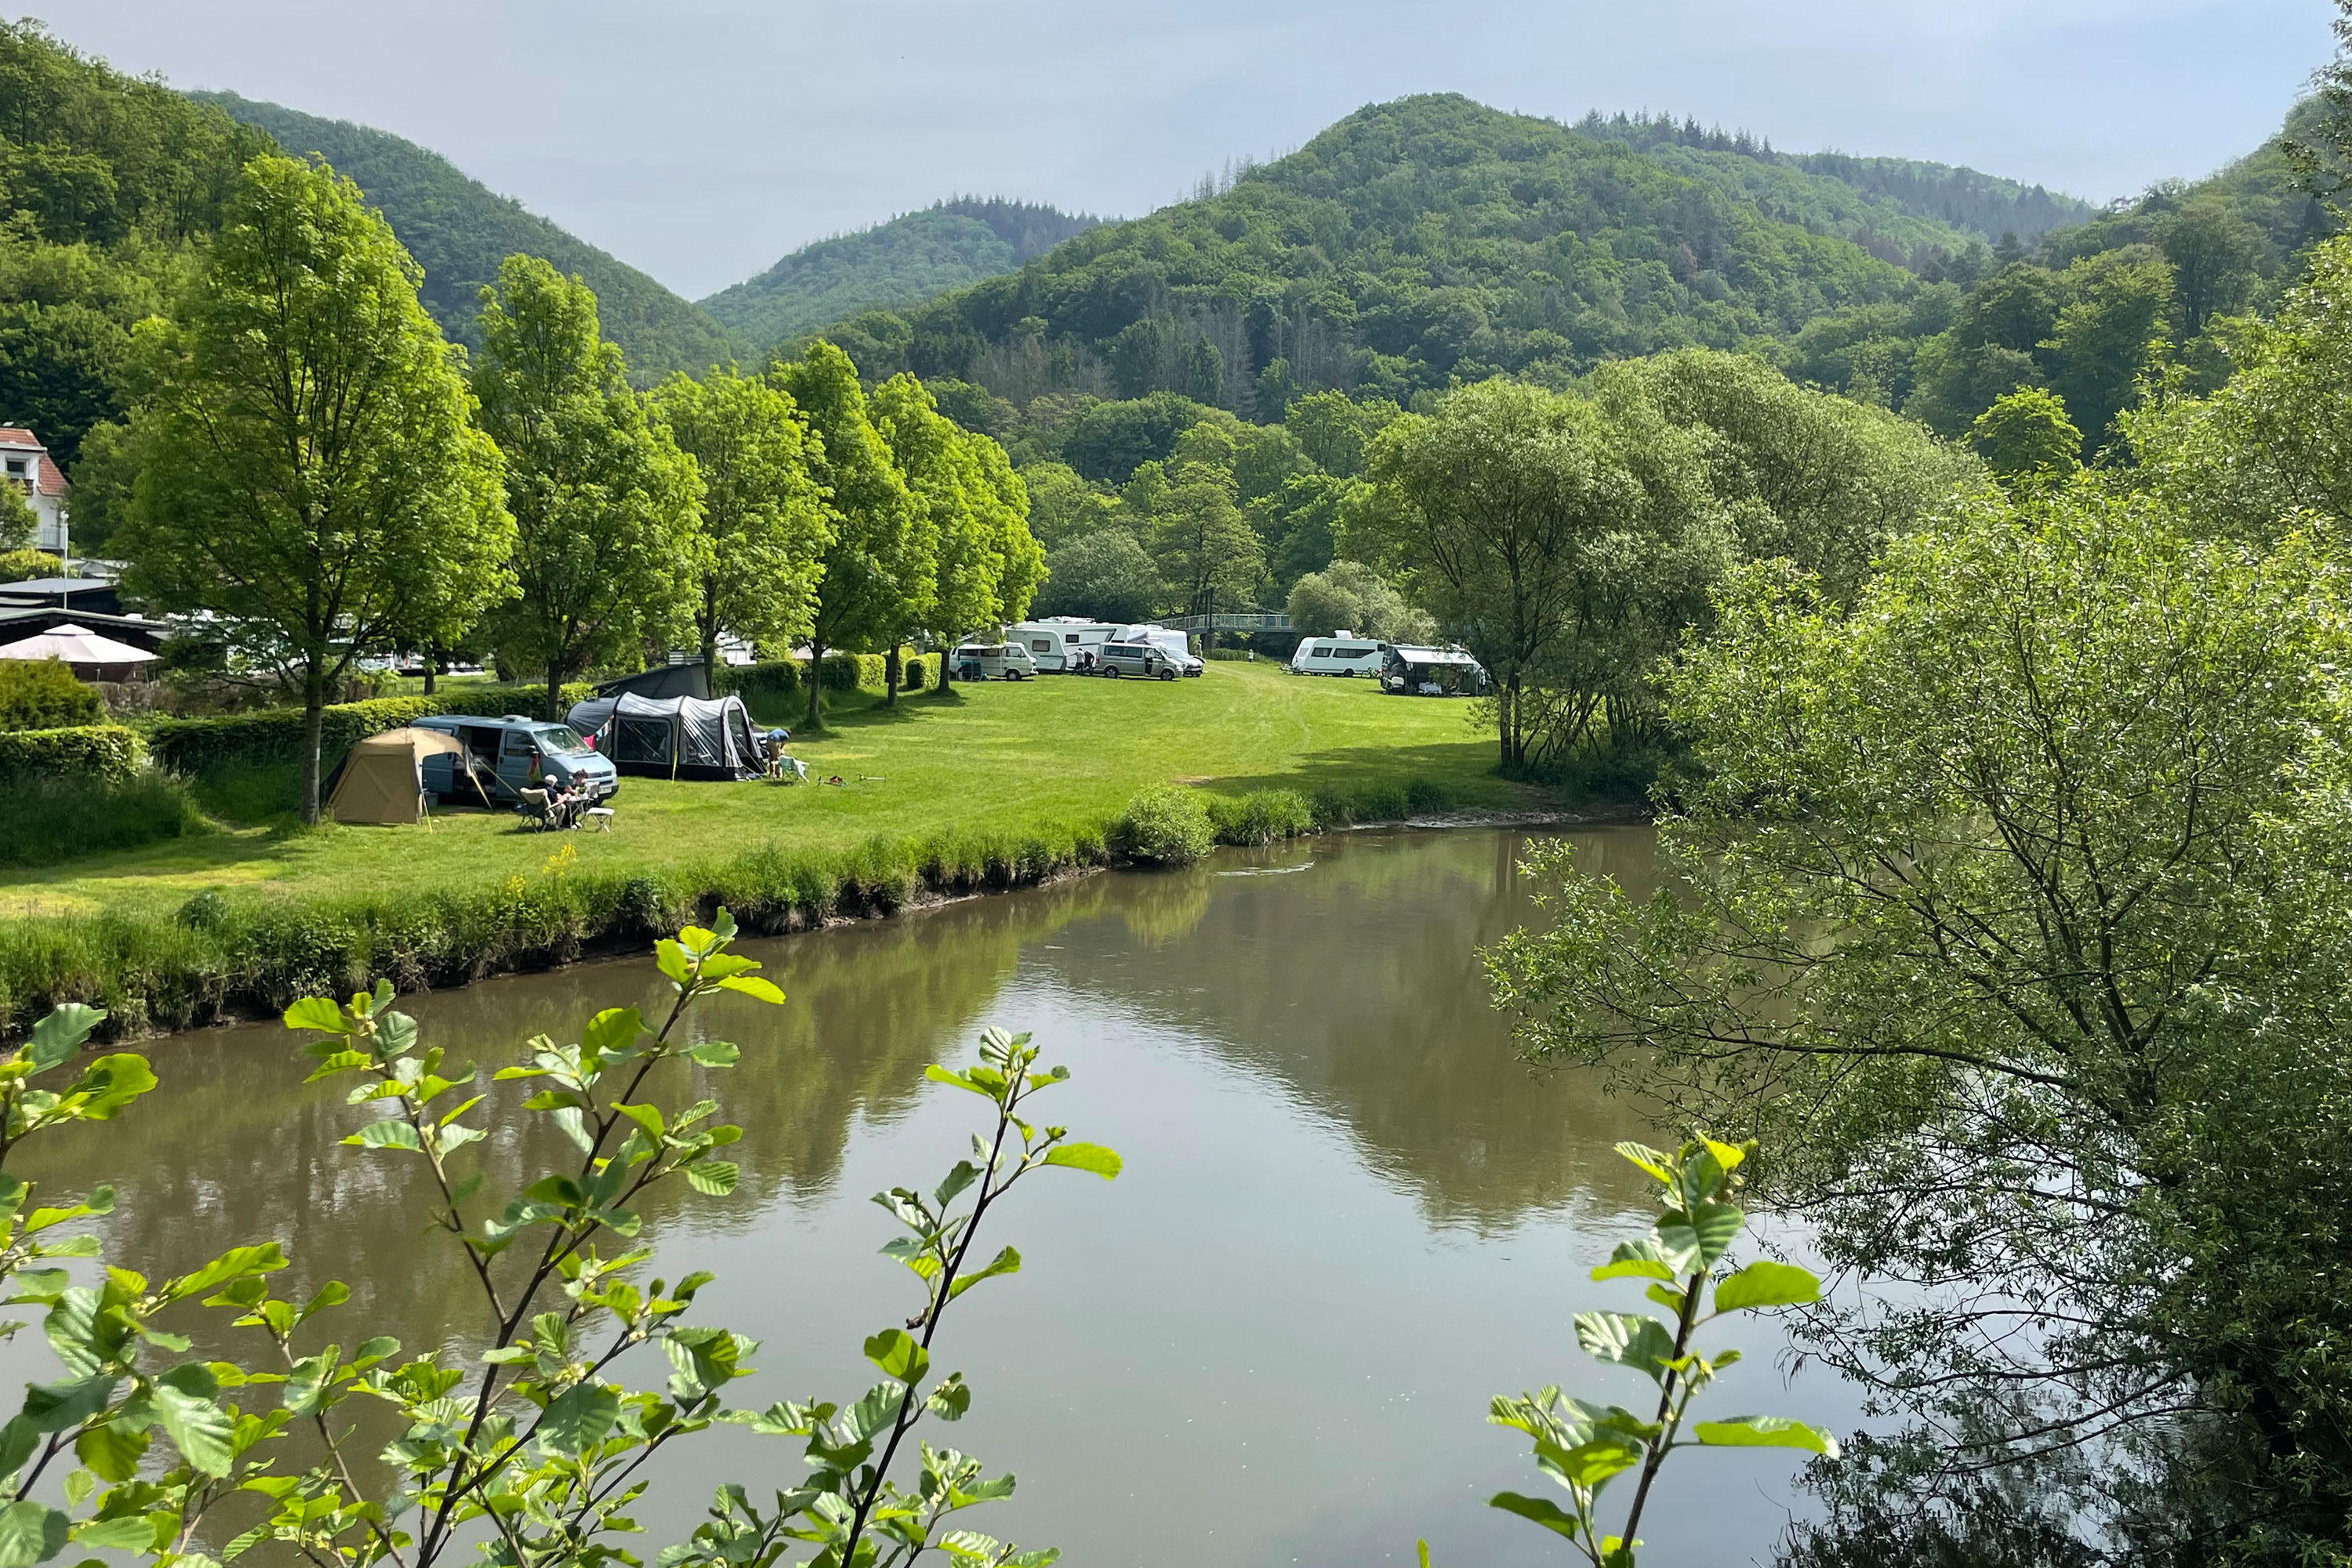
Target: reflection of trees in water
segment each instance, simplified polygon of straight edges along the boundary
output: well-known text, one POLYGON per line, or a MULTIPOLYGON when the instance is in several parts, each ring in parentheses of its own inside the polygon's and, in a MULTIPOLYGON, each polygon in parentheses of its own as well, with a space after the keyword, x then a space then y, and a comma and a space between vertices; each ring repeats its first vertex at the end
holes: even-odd
MULTIPOLYGON (((1134 944, 1107 985, 1093 962, 1117 936, 1071 928, 1059 952, 1034 955, 1071 986, 1202 1036, 1218 1052, 1289 1085, 1304 1100, 1347 1126, 1365 1160, 1388 1181, 1416 1194, 1432 1220, 1496 1229, 1587 1194, 1614 1207, 1642 1195, 1610 1149, 1615 1140, 1649 1131, 1623 1107, 1603 1098, 1598 1077, 1566 1072, 1535 1079, 1512 1054, 1506 1022, 1493 1011, 1476 949, 1537 917, 1515 869, 1525 838, 1507 833, 1337 836, 1255 858, 1265 871, 1312 858, 1313 868, 1289 875, 1219 875, 1249 868, 1221 859, 1213 868, 1159 879, 1172 887, 1207 884, 1217 904, 1182 945, 1134 944)), ((1580 834, 1580 859, 1617 878, 1638 898, 1656 884, 1646 829, 1580 834)))

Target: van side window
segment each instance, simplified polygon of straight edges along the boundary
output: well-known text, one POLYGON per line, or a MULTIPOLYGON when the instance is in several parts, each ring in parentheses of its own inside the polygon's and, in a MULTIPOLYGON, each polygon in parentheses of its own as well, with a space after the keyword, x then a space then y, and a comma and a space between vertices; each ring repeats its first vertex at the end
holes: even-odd
POLYGON ((536 749, 530 734, 522 731, 511 731, 505 733, 504 750, 507 755, 526 755, 536 749))
POLYGON ((1332 648, 1328 645, 1317 645, 1310 648, 1309 657, 1316 658, 1327 658, 1332 657, 1332 648))

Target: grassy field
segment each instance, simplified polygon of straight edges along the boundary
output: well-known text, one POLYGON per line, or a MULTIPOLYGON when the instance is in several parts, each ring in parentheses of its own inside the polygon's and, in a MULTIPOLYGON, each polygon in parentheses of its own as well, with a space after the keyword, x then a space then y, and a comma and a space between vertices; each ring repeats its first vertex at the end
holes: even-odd
POLYGON ((904 695, 894 710, 866 700, 831 714, 824 735, 794 743, 814 779, 841 775, 841 787, 625 780, 614 834, 528 834, 510 813, 448 812, 425 827, 324 827, 305 831, 232 829, 0 877, 0 914, 164 916, 206 889, 240 900, 477 889, 538 874, 567 845, 582 872, 656 869, 772 845, 793 850, 845 851, 878 835, 916 836, 950 828, 1046 828, 1104 821, 1144 784, 1179 779, 1224 794, 1282 786, 1314 791, 1413 781, 1437 784, 1463 805, 1527 806, 1543 798, 1492 776, 1493 742, 1471 730, 1467 703, 1383 697, 1370 681, 1292 677, 1276 664, 1212 661, 1204 677, 1171 683, 1062 677, 904 695))

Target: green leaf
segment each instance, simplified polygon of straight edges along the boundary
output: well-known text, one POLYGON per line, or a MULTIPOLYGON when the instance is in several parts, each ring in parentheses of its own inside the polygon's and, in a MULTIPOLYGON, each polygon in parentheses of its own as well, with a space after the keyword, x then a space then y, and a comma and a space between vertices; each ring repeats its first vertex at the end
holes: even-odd
POLYGON ((926 1067, 925 1076, 928 1079, 962 1089, 993 1100, 995 1097, 991 1089, 970 1078, 940 1065, 935 1064, 926 1067))
POLYGON ((131 1053, 118 1053, 100 1058, 89 1064, 70 1092, 90 1097, 79 1108, 79 1114, 88 1121, 110 1120, 114 1111, 156 1087, 158 1081, 145 1058, 131 1053))
POLYGON ((1661 1152, 1635 1142, 1621 1142, 1613 1146, 1616 1152, 1662 1183, 1672 1185, 1675 1179, 1668 1166, 1669 1157, 1661 1152))
POLYGON ((1609 1262, 1591 1270, 1591 1278, 1597 1281, 1623 1278, 1639 1278, 1667 1281, 1675 1280, 1681 1270, 1654 1236, 1616 1245, 1609 1262))
POLYGON ((84 1527, 73 1539, 74 1544, 82 1549, 119 1550, 142 1555, 152 1552, 157 1541, 157 1522, 152 1516, 139 1514, 98 1521, 84 1527))
POLYGON ((1696 1252, 1701 1263, 1711 1268, 1733 1245, 1745 1223, 1744 1213, 1735 1205, 1706 1203, 1678 1217, 1662 1216, 1655 1229, 1659 1240, 1670 1254, 1685 1250, 1696 1252))
POLYGON ((913 1338, 902 1330, 891 1327, 871 1336, 864 1342, 864 1354, 885 1374, 903 1384, 912 1384, 923 1375, 929 1365, 929 1355, 913 1338))
POLYGON ((734 1190, 740 1176, 740 1168, 732 1162, 705 1159, 685 1166, 686 1179, 695 1190, 708 1195, 726 1196, 734 1190))
POLYGON ((1806 1268, 1768 1260, 1751 1263, 1717 1284, 1715 1295, 1715 1311, 1720 1312, 1814 1302, 1820 1299, 1820 1280, 1806 1268))
POLYGON ((152 1387, 152 1397, 157 1418, 188 1463, 207 1476, 226 1476, 234 1465, 233 1425, 230 1417, 212 1397, 214 1380, 204 1367, 192 1363, 169 1373, 152 1387))
POLYGON ((771 982, 756 975, 740 974, 728 977, 718 982, 720 989, 748 995, 757 1000, 773 1005, 782 1005, 785 1000, 785 994, 771 982))
POLYGON ((397 1149, 422 1152, 423 1146, 415 1128, 405 1121, 388 1119, 370 1124, 341 1141, 345 1144, 374 1149, 397 1149))
POLYGON ((38 1074, 58 1066, 78 1051, 99 1023, 108 1016, 106 1012, 78 1003, 67 1003, 58 1005, 35 1025, 26 1051, 32 1073, 38 1074))
POLYGON ((344 1035, 350 1033, 350 1026, 339 1006, 332 1001, 324 997, 312 996, 300 999, 288 1007, 283 1016, 286 1026, 294 1030, 311 1030, 331 1034, 344 1035))
POLYGON ((662 939, 656 943, 656 964, 661 973, 677 984, 683 986, 688 984, 692 974, 691 963, 687 952, 678 942, 669 939, 662 939))
POLYGON ((0 1510, 0 1568, 27 1568, 58 1555, 68 1542, 70 1523, 66 1514, 29 1500, 14 1503, 0 1510))
POLYGON ((1095 1173, 1106 1179, 1115 1178, 1123 1168, 1120 1156, 1108 1147, 1090 1143, 1068 1143, 1056 1146, 1047 1153, 1043 1164, 1067 1167, 1095 1173))
POLYGON ((31 1422, 20 1415, 0 1427, 0 1478, 12 1476, 24 1466, 38 1445, 39 1432, 31 1422))
POLYGON ((1595 1360, 1620 1364, 1638 1370, 1654 1380, 1664 1376, 1664 1363, 1674 1356, 1674 1338, 1659 1321, 1644 1316, 1606 1312, 1582 1312, 1574 1316, 1574 1326, 1580 1346, 1595 1360))
POLYGON ((285 1268, 289 1265, 278 1242, 233 1248, 193 1272, 166 1282, 158 1293, 164 1300, 176 1300, 216 1289, 236 1279, 252 1278, 285 1268))
POLYGON ((701 1065, 715 1068, 731 1067, 740 1060, 740 1049, 732 1043, 718 1040, 698 1042, 688 1047, 681 1054, 701 1065))
POLYGON ((1643 1447, 1619 1435, 1609 1435, 1568 1448, 1540 1439, 1536 1447, 1539 1458, 1549 1462, 1548 1468, 1576 1487, 1595 1491, 1610 1479, 1641 1462, 1643 1447))
POLYGON ((986 1279, 1017 1272, 1022 1266, 1021 1257, 1013 1247, 1006 1245, 985 1268, 958 1276, 950 1289, 950 1300, 953 1300, 986 1279))
POLYGON ((1506 1490, 1489 1499, 1489 1506, 1522 1517, 1571 1540, 1577 1539, 1582 1525, 1581 1517, 1562 1510, 1549 1499, 1528 1497, 1506 1490))
POLYGON ((604 1438, 619 1415, 620 1396, 618 1388, 597 1383, 581 1383, 550 1402, 537 1428, 536 1438, 541 1447, 552 1455, 573 1458, 604 1438))
POLYGON ((646 1032, 642 1018, 636 1008, 624 1007, 601 1011, 593 1017, 583 1033, 582 1045, 585 1050, 599 1057, 608 1057, 632 1048, 640 1036, 646 1032))
POLYGON ((1750 1415, 1696 1424, 1691 1430, 1698 1442, 1706 1446, 1794 1448, 1835 1458, 1841 1450, 1832 1435, 1790 1418, 1750 1415))

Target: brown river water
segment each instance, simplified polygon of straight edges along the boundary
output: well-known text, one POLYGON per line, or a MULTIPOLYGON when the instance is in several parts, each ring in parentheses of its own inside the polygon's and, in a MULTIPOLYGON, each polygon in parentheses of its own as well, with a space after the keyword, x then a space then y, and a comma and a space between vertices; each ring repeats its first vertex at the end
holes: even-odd
MULTIPOLYGON (((1646 1228, 1646 1194, 1610 1145, 1654 1132, 1586 1075, 1531 1076, 1490 1005, 1475 950, 1534 917, 1515 868, 1523 829, 1349 833, 1263 852, 1227 852, 1188 873, 1117 873, 744 948, 788 992, 782 1008, 728 997, 701 1015, 701 1031, 741 1045, 742 1064, 702 1086, 745 1131, 737 1193, 716 1200, 679 1188, 646 1210, 659 1271, 717 1270, 693 1315, 764 1342, 734 1402, 856 1397, 870 1381, 859 1342, 914 1309, 910 1279, 875 1252, 895 1229, 866 1198, 889 1185, 930 1186, 962 1152, 981 1102, 922 1079, 927 1062, 965 1059, 983 1026, 1030 1030, 1074 1074, 1037 1110, 1125 1156, 1118 1181, 1046 1172, 1008 1199, 984 1242, 1017 1246, 1027 1266, 958 1303, 934 1355, 976 1385, 971 1415, 931 1434, 1020 1477, 1017 1497, 963 1519, 1083 1565, 1409 1563, 1424 1535, 1442 1568, 1561 1563, 1567 1543, 1484 1506, 1496 1489, 1543 1490, 1519 1435, 1486 1425, 1488 1395, 1549 1384, 1640 1407, 1643 1381, 1597 1370, 1575 1350, 1570 1314, 1593 1306, 1639 1307, 1638 1291, 1586 1279, 1616 1240, 1646 1228)), ((404 1161, 339 1144, 371 1116, 333 1085, 301 1086, 307 1064, 284 1029, 253 1025, 161 1041, 148 1049, 164 1087, 115 1123, 63 1133, 23 1160, 48 1198, 110 1179, 121 1205, 105 1230, 110 1258, 161 1277, 239 1242, 280 1239, 295 1261, 280 1294, 340 1278, 354 1290, 337 1338, 390 1331, 413 1347, 476 1331, 483 1312, 456 1250, 421 1233, 422 1194, 404 1161)), ((1678 1455, 1645 1527, 1645 1564, 1763 1562, 1801 1498, 1790 1454, 1678 1455)), ((601 1006, 661 1004, 650 962, 616 960, 403 1000, 431 1042, 492 1068, 542 1030, 570 1037, 601 1006)), ((721 1479, 765 1495, 798 1472, 797 1444, 728 1430, 671 1452, 640 1518, 644 1556, 691 1528, 721 1479)), ((1748 1352, 1713 1405, 1853 1426, 1853 1393, 1821 1373, 1784 1377, 1769 1321, 1718 1337, 1748 1352)), ((1654 883, 1646 827, 1575 831, 1582 860, 1645 894, 1654 883)), ((513 1191, 566 1152, 521 1134, 510 1117, 480 1152, 493 1193, 513 1191)), ((37 1332, 0 1350, 6 1377, 53 1376, 37 1332)))

